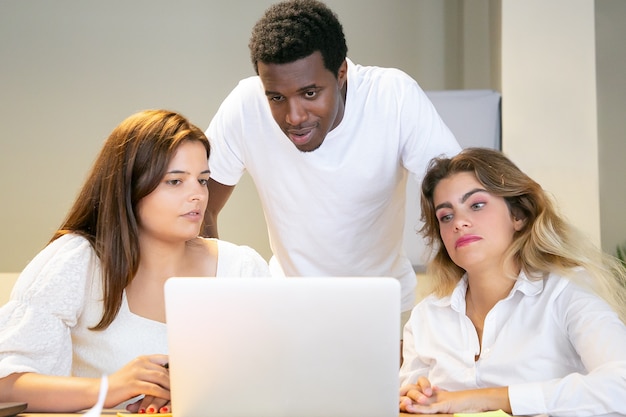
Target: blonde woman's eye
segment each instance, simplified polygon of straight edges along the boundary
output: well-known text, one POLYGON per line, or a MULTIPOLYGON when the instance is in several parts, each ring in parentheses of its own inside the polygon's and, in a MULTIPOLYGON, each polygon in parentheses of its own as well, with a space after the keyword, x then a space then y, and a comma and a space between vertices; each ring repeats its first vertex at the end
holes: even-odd
POLYGON ((479 210, 486 205, 485 204, 484 202, 479 202, 471 205, 471 208, 474 210, 479 210))
POLYGON ((445 223, 449 222, 452 218, 452 214, 447 214, 445 215, 444 215, 439 218, 439 222, 441 223, 445 223))

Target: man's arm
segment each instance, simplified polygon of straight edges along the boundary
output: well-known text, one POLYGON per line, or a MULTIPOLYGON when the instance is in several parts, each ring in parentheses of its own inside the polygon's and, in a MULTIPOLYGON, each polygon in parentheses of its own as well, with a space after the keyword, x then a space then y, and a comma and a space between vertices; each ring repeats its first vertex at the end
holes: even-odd
POLYGON ((218 238, 217 218, 219 213, 226 203, 233 191, 234 186, 230 186, 224 185, 212 179, 209 179, 208 187, 209 191, 209 196, 207 208, 204 217, 204 223, 201 232, 202 236, 205 237, 218 238))

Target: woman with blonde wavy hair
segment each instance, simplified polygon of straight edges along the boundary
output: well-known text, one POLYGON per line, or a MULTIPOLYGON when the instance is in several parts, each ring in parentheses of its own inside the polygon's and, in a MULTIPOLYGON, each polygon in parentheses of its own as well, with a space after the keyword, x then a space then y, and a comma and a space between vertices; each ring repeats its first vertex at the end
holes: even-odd
POLYGON ((26 267, 17 280, 9 301, 0 310, 0 402, 26 402, 30 412, 74 412, 93 406, 97 399, 102 375, 108 375, 108 391, 104 405, 107 409, 127 406, 129 411, 143 413, 171 413, 169 372, 165 365, 168 361, 163 284, 171 276, 269 276, 268 264, 251 248, 215 239, 204 239, 199 236, 209 196, 208 189, 210 144, 204 133, 180 114, 166 110, 146 110, 130 116, 115 128, 104 144, 80 192, 66 218, 49 243, 26 267))
POLYGON ((434 252, 426 277, 427 295, 416 305, 404 330, 403 364, 401 369, 400 411, 412 413, 447 413, 501 410, 518 415, 585 416, 615 413, 626 414, 626 296, 626 271, 620 261, 597 248, 561 216, 550 196, 501 152, 482 148, 468 148, 452 158, 433 159, 421 186, 423 232, 434 252))

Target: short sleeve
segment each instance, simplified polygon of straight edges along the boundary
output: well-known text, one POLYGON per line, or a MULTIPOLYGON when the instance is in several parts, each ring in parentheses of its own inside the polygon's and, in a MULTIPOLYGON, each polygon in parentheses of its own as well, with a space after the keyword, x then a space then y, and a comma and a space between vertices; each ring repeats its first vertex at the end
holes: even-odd
POLYGON ((445 123, 428 97, 415 81, 411 80, 408 86, 404 88, 400 108, 400 117, 402 118, 403 164, 415 177, 420 182, 427 168, 428 164, 432 158, 443 156, 451 157, 459 152, 461 148, 453 134, 445 123))
POLYGON ((267 105, 265 101, 259 102, 259 97, 265 99, 259 77, 250 77, 240 81, 222 103, 214 116, 205 132, 211 144, 211 151, 209 159, 209 165, 211 169, 211 178, 222 184, 232 186, 236 185, 246 170, 245 156, 246 150, 245 141, 248 139, 244 131, 244 124, 240 117, 244 113, 249 120, 263 119, 260 115, 262 111, 261 104, 267 105))
POLYGON ((217 277, 267 277, 271 276, 268 264, 260 254, 253 249, 247 246, 241 246, 228 242, 218 240, 218 260, 217 277))

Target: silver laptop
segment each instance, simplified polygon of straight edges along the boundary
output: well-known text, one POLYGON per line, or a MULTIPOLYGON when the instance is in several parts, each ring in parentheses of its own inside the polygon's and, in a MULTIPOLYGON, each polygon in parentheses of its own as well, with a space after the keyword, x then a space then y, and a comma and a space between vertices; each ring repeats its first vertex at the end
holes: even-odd
POLYGON ((175 277, 165 283, 165 300, 168 334, 172 406, 175 417, 282 417, 398 417, 400 290, 398 280, 391 278, 332 277, 309 278, 211 278, 175 277))

